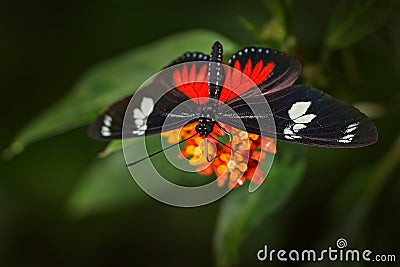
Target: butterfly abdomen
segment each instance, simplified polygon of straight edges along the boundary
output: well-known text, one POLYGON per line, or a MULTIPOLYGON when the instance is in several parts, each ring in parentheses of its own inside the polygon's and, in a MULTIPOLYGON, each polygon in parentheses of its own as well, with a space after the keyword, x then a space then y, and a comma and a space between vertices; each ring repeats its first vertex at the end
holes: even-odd
POLYGON ((208 76, 209 80, 208 84, 209 90, 209 95, 210 97, 218 100, 222 89, 223 81, 223 72, 221 64, 222 62, 223 49, 221 44, 217 41, 216 41, 212 47, 211 51, 209 67, 208 72, 208 76))

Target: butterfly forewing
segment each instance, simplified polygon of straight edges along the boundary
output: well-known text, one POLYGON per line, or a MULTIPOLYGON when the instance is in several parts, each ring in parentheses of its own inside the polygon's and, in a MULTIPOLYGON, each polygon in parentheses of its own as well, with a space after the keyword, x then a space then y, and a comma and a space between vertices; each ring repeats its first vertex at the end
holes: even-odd
POLYGON ((114 104, 107 109, 105 113, 97 117, 89 130, 89 135, 93 138, 106 141, 109 140, 122 138, 124 116, 126 113, 124 132, 124 137, 136 137, 158 133, 179 128, 183 126, 184 122, 191 121, 198 115, 198 108, 196 104, 202 104, 198 97, 208 97, 207 76, 208 56, 198 52, 186 53, 165 67, 164 71, 155 76, 151 82, 136 92, 132 100, 132 95, 114 104), (168 116, 168 124, 163 125, 168 116), (185 101, 193 98, 193 101, 185 102, 185 101), (190 82, 197 80, 205 82, 190 82), (191 61, 196 61, 196 63, 190 64, 191 61), (179 109, 174 108, 180 104, 179 109))
MULTIPOLYGON (((376 142, 377 138, 377 132, 373 123, 363 114, 355 108, 340 101, 335 99, 319 90, 305 86, 299 85, 268 93, 264 95, 271 109, 275 124, 277 138, 283 140, 297 143, 327 147, 359 147, 369 145, 376 142)), ((243 100, 238 100, 229 104, 243 121, 245 126, 245 130, 251 133, 266 135, 260 132, 259 127, 256 117, 271 116, 269 112, 265 111, 264 102, 260 101, 259 96, 257 96, 243 100), (250 107, 254 108, 256 115, 250 107)), ((223 113, 219 113, 217 118, 221 121, 235 127, 242 127, 231 119, 226 117, 223 113)))

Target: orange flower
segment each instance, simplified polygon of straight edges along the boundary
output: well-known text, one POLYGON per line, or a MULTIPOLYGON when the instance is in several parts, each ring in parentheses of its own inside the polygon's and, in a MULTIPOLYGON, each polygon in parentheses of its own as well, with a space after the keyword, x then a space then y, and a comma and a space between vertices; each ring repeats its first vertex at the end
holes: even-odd
MULTIPOLYGON (((245 132, 227 125, 222 125, 223 128, 232 135, 232 141, 228 142, 224 145, 212 142, 212 138, 208 137, 208 158, 213 159, 210 163, 206 158, 206 143, 204 137, 196 136, 186 141, 179 157, 183 157, 188 159, 190 165, 197 166, 197 172, 208 176, 214 173, 217 177, 217 184, 222 187, 225 183, 230 188, 236 187, 242 185, 248 180, 260 184, 262 183, 264 176, 264 172, 257 166, 261 163, 268 153, 276 153, 276 148, 275 143, 272 138, 263 137, 245 132)), ((166 137, 168 142, 172 144, 176 143, 195 134, 196 132, 195 127, 197 123, 195 122, 178 129, 162 133, 162 136, 166 137)), ((226 135, 216 125, 211 136, 218 138, 226 135)))

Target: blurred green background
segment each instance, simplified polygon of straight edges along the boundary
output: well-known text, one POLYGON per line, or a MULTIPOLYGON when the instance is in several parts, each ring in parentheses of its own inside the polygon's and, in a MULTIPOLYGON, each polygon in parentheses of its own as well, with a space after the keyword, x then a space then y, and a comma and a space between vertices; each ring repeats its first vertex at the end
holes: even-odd
MULTIPOLYGON (((0 166, 0 266, 255 266, 265 264, 257 261, 256 252, 266 244, 273 248, 324 248, 335 245, 337 238, 344 237, 352 248, 368 248, 376 253, 397 254, 400 246, 399 215, 400 179, 400 30, 399 1, 321 1, 317 0, 285 1, 174 2, 128 1, 76 1, 62 2, 21 0, 0 2, 0 84, 2 99, 0 118, 0 149, 4 151, 0 166), (303 73, 298 82, 319 88, 334 96, 359 107, 374 119, 379 133, 379 143, 367 148, 339 150, 309 147, 279 142, 275 165, 262 189, 251 195, 241 188, 219 201, 203 207, 189 209, 172 207, 159 203, 140 190, 130 177, 117 144, 108 150, 118 150, 101 160, 96 155, 105 148, 106 144, 89 139, 86 134, 88 124, 101 109, 132 91, 152 74, 187 50, 200 50, 207 53, 215 39, 220 39, 227 50, 226 56, 247 45, 259 45, 283 50, 295 55, 303 64, 303 73), (30 144, 19 154, 22 143, 30 144)), ((165 161, 161 158, 155 161, 161 165, 165 161)))

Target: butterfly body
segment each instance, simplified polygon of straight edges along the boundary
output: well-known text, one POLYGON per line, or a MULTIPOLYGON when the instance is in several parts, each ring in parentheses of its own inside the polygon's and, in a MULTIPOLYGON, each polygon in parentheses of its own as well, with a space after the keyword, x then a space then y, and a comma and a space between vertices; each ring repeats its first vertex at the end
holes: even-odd
POLYGON ((222 64, 222 60, 223 50, 222 46, 217 40, 212 47, 211 51, 208 76, 209 81, 208 83, 209 93, 209 97, 218 100, 220 97, 221 92, 223 88, 222 86, 223 82, 223 69, 221 65, 222 64), (211 64, 214 63, 216 64, 211 64))

